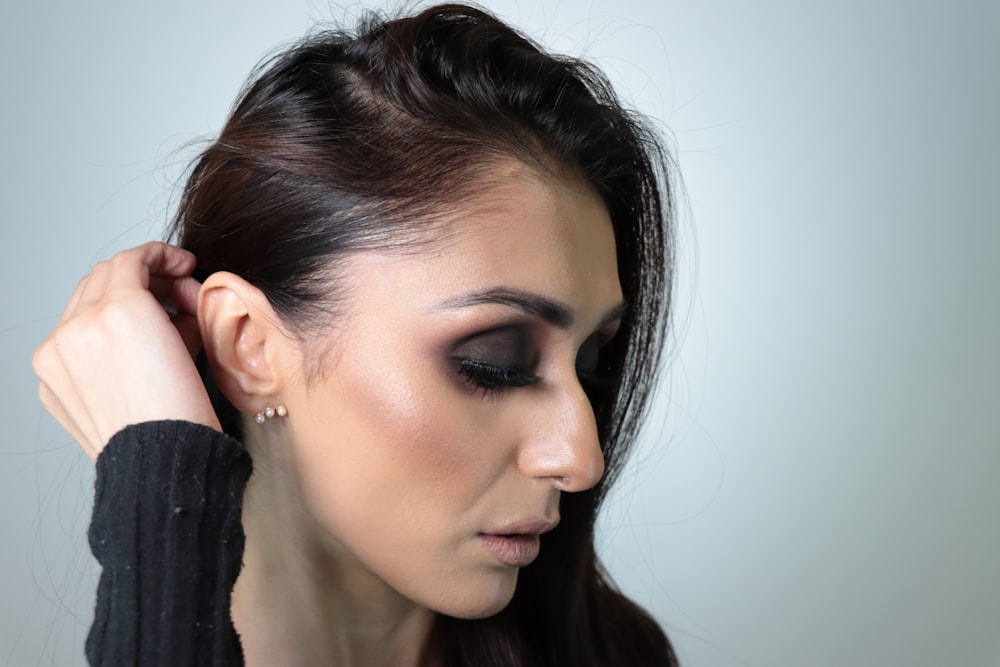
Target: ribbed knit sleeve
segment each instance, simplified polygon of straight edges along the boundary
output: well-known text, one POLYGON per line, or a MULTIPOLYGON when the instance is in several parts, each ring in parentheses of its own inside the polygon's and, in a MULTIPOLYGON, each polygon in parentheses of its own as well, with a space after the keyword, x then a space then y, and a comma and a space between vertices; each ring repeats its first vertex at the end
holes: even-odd
POLYGON ((213 429, 185 422, 163 421, 129 426, 114 436, 97 459, 94 509, 89 534, 91 549, 103 568, 98 588, 95 618, 86 643, 86 655, 91 665, 139 666, 242 665, 242 651, 230 617, 231 592, 242 563, 244 536, 241 521, 242 495, 253 466, 249 455, 239 442, 213 429))

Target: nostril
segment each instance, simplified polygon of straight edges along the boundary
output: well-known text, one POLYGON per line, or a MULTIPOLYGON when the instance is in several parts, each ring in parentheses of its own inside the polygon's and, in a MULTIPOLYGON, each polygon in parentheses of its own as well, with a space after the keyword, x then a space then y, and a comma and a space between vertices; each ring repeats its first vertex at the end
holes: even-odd
POLYGON ((595 486, 604 475, 605 463, 594 412, 585 393, 579 385, 553 382, 537 404, 523 442, 517 453, 518 465, 525 474, 546 481, 556 489, 566 492, 582 491, 595 486))

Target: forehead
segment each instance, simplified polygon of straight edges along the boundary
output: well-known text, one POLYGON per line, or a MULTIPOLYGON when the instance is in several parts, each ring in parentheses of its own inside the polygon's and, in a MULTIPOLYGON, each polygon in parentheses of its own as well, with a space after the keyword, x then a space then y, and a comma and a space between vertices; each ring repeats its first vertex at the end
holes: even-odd
POLYGON ((483 182, 483 189, 473 200, 446 219, 454 232, 474 242, 478 240, 505 245, 525 245, 528 240, 545 244, 541 250, 550 251, 552 258, 605 260, 606 251, 614 251, 614 232, 605 206, 593 187, 581 178, 571 177, 540 176, 535 170, 516 165, 504 168, 483 182))
POLYGON ((366 309, 385 299, 383 307, 422 309, 464 293, 487 290, 500 286, 537 293, 565 302, 580 314, 581 322, 618 304, 622 298, 618 275, 614 232, 607 210, 594 188, 581 178, 540 176, 537 171, 516 163, 497 167, 481 180, 475 195, 436 219, 422 240, 402 252, 382 251, 362 252, 350 259, 347 275, 355 277, 352 290, 366 309))

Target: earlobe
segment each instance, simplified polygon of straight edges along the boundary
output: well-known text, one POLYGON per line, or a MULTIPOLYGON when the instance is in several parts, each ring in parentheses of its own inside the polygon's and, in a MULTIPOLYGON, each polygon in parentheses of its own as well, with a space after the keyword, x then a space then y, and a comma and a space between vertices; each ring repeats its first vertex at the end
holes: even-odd
POLYGON ((198 308, 198 320, 205 352, 217 384, 232 404, 240 411, 252 415, 258 411, 261 403, 278 394, 282 380, 279 360, 285 337, 274 311, 261 291, 240 277, 228 272, 218 272, 209 276, 204 282, 199 295, 198 308))

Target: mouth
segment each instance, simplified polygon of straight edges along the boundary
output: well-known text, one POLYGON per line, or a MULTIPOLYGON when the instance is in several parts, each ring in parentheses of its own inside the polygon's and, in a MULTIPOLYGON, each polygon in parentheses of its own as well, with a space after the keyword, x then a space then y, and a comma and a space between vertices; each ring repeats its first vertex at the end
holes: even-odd
POLYGON ((507 525, 495 532, 478 534, 488 550, 503 564, 509 567, 523 567, 532 563, 538 556, 540 549, 540 535, 552 530, 558 524, 558 520, 541 519, 507 525))
POLYGON ((488 550, 502 563, 509 567, 523 567, 529 565, 537 558, 540 548, 540 537, 538 533, 520 534, 493 534, 481 533, 479 536, 488 550))

